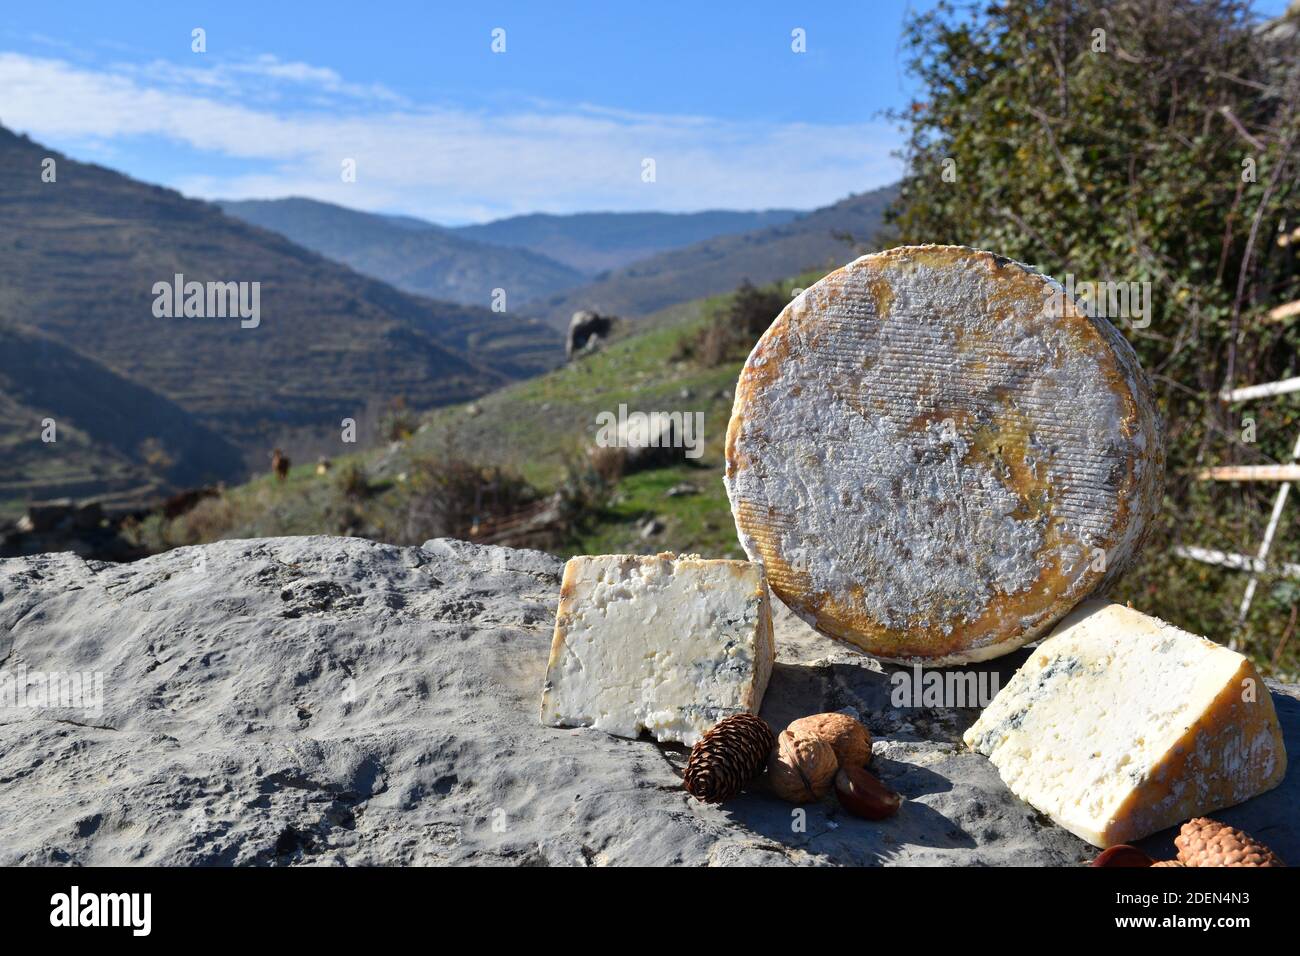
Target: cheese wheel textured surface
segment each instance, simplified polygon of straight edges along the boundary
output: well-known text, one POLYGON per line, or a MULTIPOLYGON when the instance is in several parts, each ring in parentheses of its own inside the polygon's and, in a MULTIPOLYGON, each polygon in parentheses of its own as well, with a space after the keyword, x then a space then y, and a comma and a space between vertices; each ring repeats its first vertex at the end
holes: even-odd
POLYGON ((772 591, 821 632, 887 660, 949 664, 989 659, 1037 638, 1080 602, 1108 587, 1134 560, 1161 499, 1164 465, 1163 437, 1153 399, 1132 348, 1106 319, 1086 316, 1056 282, 1004 257, 954 246, 918 246, 865 256, 821 280, 786 307, 758 342, 741 372, 726 442, 726 483, 741 543, 751 559, 764 564, 772 591))

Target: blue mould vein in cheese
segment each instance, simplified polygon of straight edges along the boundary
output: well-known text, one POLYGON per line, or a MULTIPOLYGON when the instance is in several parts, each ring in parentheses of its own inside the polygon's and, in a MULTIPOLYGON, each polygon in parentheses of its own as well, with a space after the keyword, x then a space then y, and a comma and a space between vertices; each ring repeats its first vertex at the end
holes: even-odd
POLYGON ((611 555, 574 557, 566 563, 542 702, 542 722, 547 725, 593 727, 617 736, 636 737, 644 729, 660 740, 692 745, 722 718, 740 712, 757 713, 772 669, 775 655, 767 582, 760 566, 747 562, 662 554, 654 556, 611 555))
POLYGON ((1232 650, 1121 605, 1090 601, 1068 616, 1032 654, 964 736, 966 744, 990 758, 1011 791, 1075 835, 1101 848, 1130 842, 1185 821, 1242 802, 1281 783, 1286 771, 1286 753, 1270 694, 1249 660, 1232 650))

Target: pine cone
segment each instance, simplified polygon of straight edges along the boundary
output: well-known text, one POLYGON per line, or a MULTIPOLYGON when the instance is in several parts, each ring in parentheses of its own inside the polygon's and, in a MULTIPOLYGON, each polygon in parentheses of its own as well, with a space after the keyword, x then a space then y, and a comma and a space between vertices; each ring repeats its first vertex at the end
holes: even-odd
POLYGON ((700 801, 708 803, 722 802, 737 794, 746 783, 763 767, 775 742, 774 734, 766 722, 753 714, 739 713, 725 718, 705 734, 693 747, 686 766, 683 783, 686 790, 700 801))
POLYGON ((1177 867, 1181 868, 1186 865, 1177 860, 1166 860, 1164 861, 1159 861, 1150 865, 1153 867, 1177 867))
POLYGON ((1174 842, 1178 850, 1178 860, 1187 867, 1281 867, 1286 865, 1265 846, 1240 830, 1209 818, 1195 818, 1184 824, 1174 842))

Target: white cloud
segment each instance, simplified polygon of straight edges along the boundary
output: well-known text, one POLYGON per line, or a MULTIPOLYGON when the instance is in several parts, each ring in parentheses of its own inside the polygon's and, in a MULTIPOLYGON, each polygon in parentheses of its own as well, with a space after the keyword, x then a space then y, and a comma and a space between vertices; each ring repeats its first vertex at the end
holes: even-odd
POLYGON ((174 92, 217 91, 246 100, 256 100, 261 96, 278 95, 285 86, 302 88, 297 92, 313 92, 375 103, 407 105, 405 99, 380 84, 358 84, 346 82, 335 70, 296 61, 283 61, 269 53, 251 59, 231 61, 215 61, 209 66, 186 66, 159 59, 141 63, 115 63, 107 70, 110 74, 130 79, 144 87, 164 88, 174 92))
POLYGON ((118 142, 134 137, 159 137, 212 158, 211 173, 179 176, 169 184, 195 196, 236 198, 303 195, 360 208, 400 211, 440 221, 472 221, 529 211, 814 207, 897 179, 901 164, 890 154, 899 141, 897 130, 886 124, 741 123, 700 116, 641 114, 595 106, 530 103, 513 111, 485 111, 412 104, 383 87, 352 84, 331 69, 266 57, 205 67, 184 67, 162 62, 88 69, 62 60, 0 53, 0 86, 6 93, 1 122, 58 146, 60 140, 118 142), (339 176, 343 159, 357 160, 358 182, 344 184, 339 176), (641 182, 642 159, 656 160, 657 182, 641 182))

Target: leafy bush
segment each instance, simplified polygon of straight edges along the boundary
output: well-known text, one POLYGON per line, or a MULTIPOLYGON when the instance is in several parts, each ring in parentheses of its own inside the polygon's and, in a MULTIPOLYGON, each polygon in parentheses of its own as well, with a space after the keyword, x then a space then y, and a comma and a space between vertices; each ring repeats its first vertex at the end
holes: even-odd
MULTIPOLYGON (((588 466, 593 474, 605 485, 615 485, 625 472, 628 457, 626 448, 615 445, 605 446, 593 445, 587 450, 588 466)), ((566 466, 569 475, 586 470, 570 461, 566 466)))
POLYGON ((183 526, 184 544, 196 544, 223 538, 236 523, 239 515, 228 499, 223 495, 202 500, 190 511, 180 519, 171 523, 175 526, 183 526))
POLYGON ((356 502, 370 497, 373 491, 367 472, 363 465, 355 461, 349 461, 339 470, 336 480, 336 485, 340 493, 346 500, 356 502))
POLYGON ((779 286, 755 287, 746 279, 731 297, 726 307, 718 311, 693 340, 687 340, 678 357, 691 358, 708 368, 745 358, 757 340, 775 319, 789 301, 779 286))
POLYGON ((151 553, 157 553, 178 547, 209 542, 225 538, 238 523, 239 514, 225 494, 202 499, 191 509, 173 519, 168 519, 160 509, 138 519, 133 517, 123 522, 121 534, 128 542, 151 553))
MULTIPOLYGON (((1195 467, 1220 462, 1288 461, 1300 422, 1294 401, 1274 400, 1258 407, 1258 442, 1242 441, 1245 409, 1218 402, 1220 389, 1295 376, 1300 328, 1263 321, 1268 308, 1300 297, 1297 245, 1278 242, 1300 223, 1300 42, 1294 30, 1263 30, 1241 0, 1023 0, 957 9, 948 2, 908 23, 905 39, 921 90, 899 119, 911 124, 907 173, 891 222, 904 242, 960 243, 984 248, 1081 281, 1151 282, 1150 325, 1120 324, 1152 378, 1170 434, 1169 478, 1164 523, 1125 588, 1146 609, 1221 638, 1232 636, 1243 576, 1190 563, 1168 553, 1176 541, 1253 554, 1276 486, 1207 486, 1192 479, 1195 467)), ((1254 622, 1257 638, 1272 647, 1287 613, 1267 595, 1290 593, 1265 587, 1254 622)), ((1297 561, 1299 540, 1278 541, 1288 561, 1297 561)), ((1273 655, 1260 644, 1252 649, 1260 660, 1273 655)))
POLYGON ((380 432, 384 440, 391 442, 404 441, 410 438, 417 426, 416 418, 407 407, 405 399, 399 396, 395 398, 390 402, 387 410, 380 423, 380 432))
POLYGON ((404 536, 406 543, 417 544, 434 537, 448 536, 472 540, 480 535, 485 526, 522 512, 539 499, 536 490, 522 477, 502 467, 477 463, 454 455, 425 457, 414 460, 409 471, 404 536))
POLYGON ((572 454, 565 455, 563 475, 556 491, 556 501, 560 532, 553 544, 569 539, 590 525, 608 504, 614 489, 622 477, 626 449, 593 447, 586 455, 572 454))

